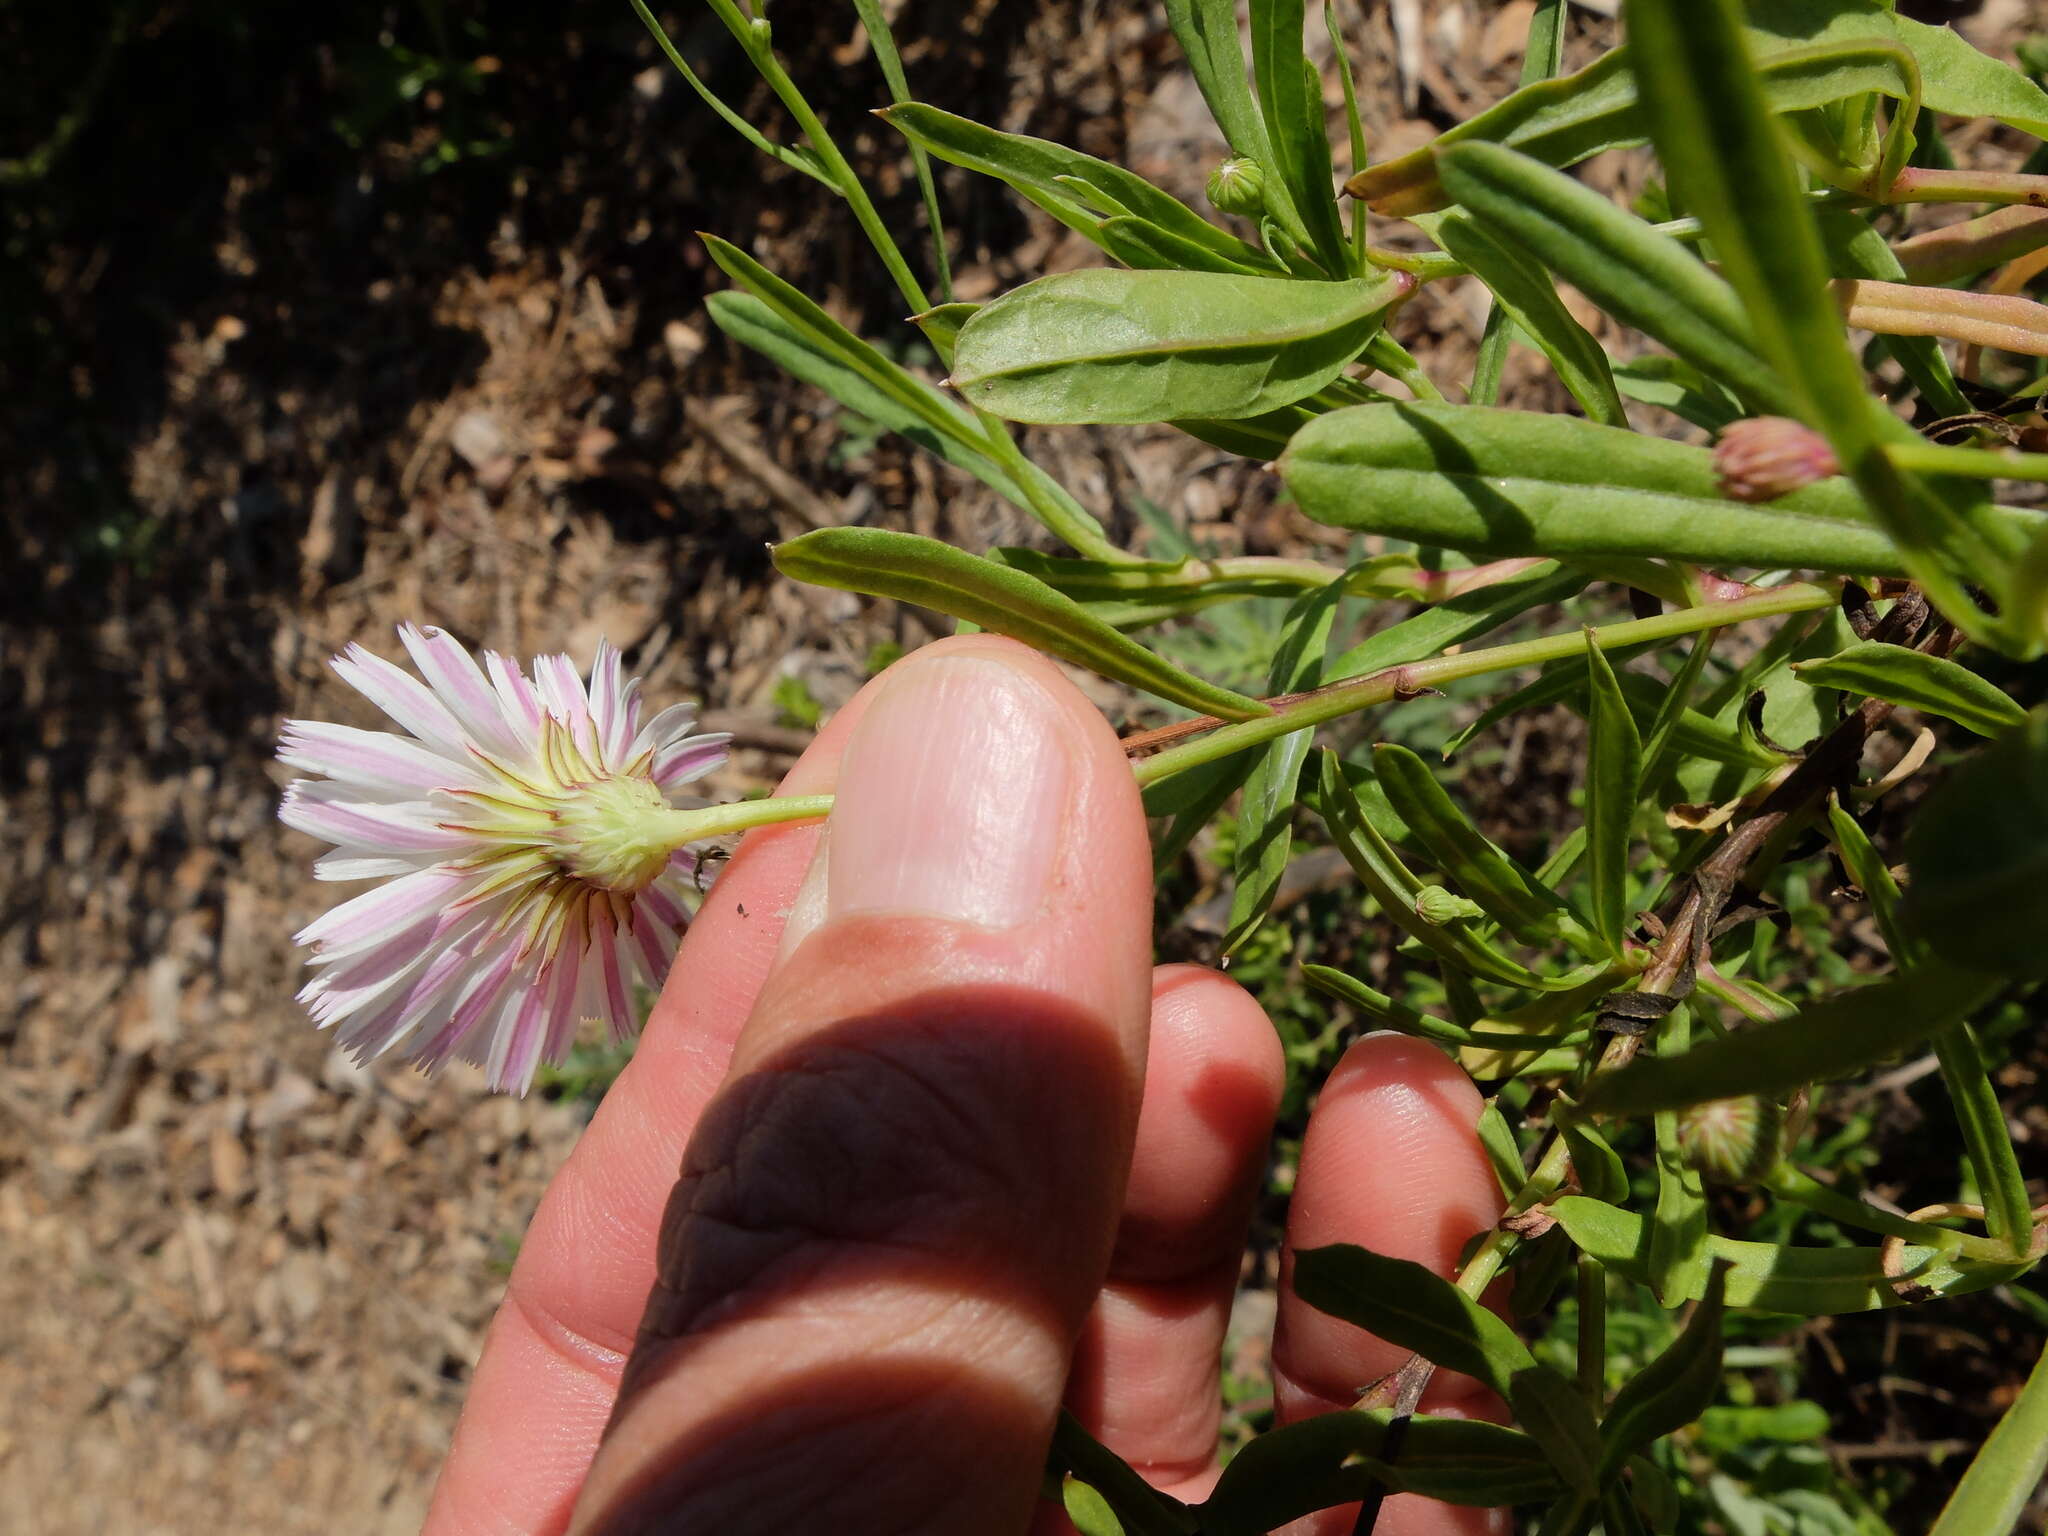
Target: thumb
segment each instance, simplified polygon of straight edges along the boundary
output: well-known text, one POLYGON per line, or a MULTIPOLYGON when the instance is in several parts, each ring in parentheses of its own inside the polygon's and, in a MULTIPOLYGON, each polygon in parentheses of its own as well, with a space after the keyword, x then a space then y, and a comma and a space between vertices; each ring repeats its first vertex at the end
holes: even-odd
POLYGON ((1149 861, 1142 810, 1122 751, 1104 720, 1047 661, 1009 642, 976 636, 930 647, 892 669, 847 744, 828 833, 791 917, 784 950, 737 1042, 731 1075, 693 1134, 663 1222, 657 1278, 609 1432, 578 1506, 576 1530, 1021 1532, 1028 1520, 1074 1341, 1105 1272, 1127 1177, 1146 1046, 1150 961, 1149 861))

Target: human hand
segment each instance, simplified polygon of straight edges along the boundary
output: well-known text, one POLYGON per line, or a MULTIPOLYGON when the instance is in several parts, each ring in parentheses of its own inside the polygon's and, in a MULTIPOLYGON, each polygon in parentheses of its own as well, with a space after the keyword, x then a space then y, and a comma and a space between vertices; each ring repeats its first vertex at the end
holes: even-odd
MULTIPOLYGON (((693 923, 639 1048, 539 1207, 487 1342, 427 1524, 428 1536, 650 1531, 1021 1532, 1063 1525, 1037 1497, 1053 1418, 1063 1400, 1090 1431, 1170 1494, 1198 1499, 1214 1480, 1221 1346, 1284 1071, 1273 1030, 1250 995, 1214 971, 1150 964, 1152 901, 1147 828, 1124 754, 1103 718, 1040 656, 993 636, 943 640, 890 669, 833 718, 785 781, 784 794, 838 793, 830 825, 764 827, 747 835, 693 923)), ((1464 1241, 1498 1217, 1499 1191, 1476 1141, 1477 1091, 1438 1050, 1396 1036, 1356 1043, 1324 1087, 1304 1143, 1286 1234, 1289 1250, 1351 1240, 1449 1272, 1464 1241)), ((1282 1421, 1346 1406, 1404 1354, 1282 1293, 1272 1354, 1282 1421)), ((1382 1510, 1380 1536, 1471 1536, 1507 1529, 1503 1515, 1398 1496, 1382 1510)), ((1470 1381, 1438 1373, 1423 1404, 1431 1412, 1499 1413, 1470 1381)), ((1348 1510, 1303 1522, 1317 1536, 1350 1530, 1348 1510)))

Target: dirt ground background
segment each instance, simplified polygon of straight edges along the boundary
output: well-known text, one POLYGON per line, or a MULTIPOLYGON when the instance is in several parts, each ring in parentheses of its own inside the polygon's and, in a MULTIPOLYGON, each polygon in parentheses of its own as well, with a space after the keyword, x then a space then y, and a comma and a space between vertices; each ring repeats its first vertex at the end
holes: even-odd
MULTIPOLYGON (((934 633, 920 615, 774 580, 763 546, 814 524, 860 521, 942 534, 972 549, 1031 537, 1016 515, 974 484, 851 421, 729 344, 706 321, 699 227, 736 238, 865 333, 906 339, 897 301, 848 218, 816 186, 756 159, 672 77, 623 2, 246 7, 237 0, 113 0, 95 9, 0 5, 0 49, 26 84, 0 105, 0 518, 0 1378, 0 1532, 410 1531, 416 1527, 519 1232, 584 1118, 574 1098, 488 1099, 465 1070, 436 1079, 339 1060, 298 1012, 292 933, 339 894, 309 879, 310 844, 275 825, 277 722, 293 714, 372 723, 323 666, 350 639, 393 653, 392 625, 413 618, 514 654, 619 643, 657 701, 695 696, 741 740, 720 792, 770 783, 798 742, 775 691, 790 676, 829 709, 857 687, 877 647, 934 633)), ((898 8, 911 80, 939 105, 1123 161, 1194 200, 1218 149, 1156 7, 1087 1, 908 0, 898 8)), ((1354 42, 1380 154, 1401 150, 1511 85, 1529 0, 1367 4, 1354 42)), ((1252 553, 1301 547, 1314 533, 1273 504, 1268 476, 1167 434, 1071 432, 1042 440, 1046 462, 1117 527, 1138 498, 1252 553)), ((885 93, 845 5, 776 0, 776 38, 901 225, 919 220, 886 132, 860 116, 885 93)), ((987 183, 946 175, 963 298, 1096 257, 987 183)), ((1401 337, 1455 375, 1476 343, 1483 309, 1454 288, 1410 307, 1401 337)), ((779 121, 707 14, 675 4, 668 18, 686 53, 762 122, 779 121)), ((1590 57, 1607 23, 1576 11, 1572 58, 1590 57)))

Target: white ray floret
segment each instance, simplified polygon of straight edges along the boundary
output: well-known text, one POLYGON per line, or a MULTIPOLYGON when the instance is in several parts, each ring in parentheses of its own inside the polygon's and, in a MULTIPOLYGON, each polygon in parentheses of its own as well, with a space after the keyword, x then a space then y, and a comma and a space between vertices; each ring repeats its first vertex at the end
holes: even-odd
POLYGON ((283 725, 279 758, 312 775, 289 784, 279 813, 284 823, 334 845, 314 866, 318 878, 383 882, 317 918, 297 935, 316 970, 299 999, 360 1060, 396 1051, 430 1068, 454 1057, 483 1065, 492 1087, 524 1093, 540 1063, 563 1060, 583 1019, 602 1020, 619 1039, 634 1028, 631 977, 659 989, 676 949, 697 860, 682 846, 680 790, 725 759, 727 736, 695 733, 693 708, 674 705, 643 722, 638 679, 624 679, 618 650, 602 644, 587 686, 566 655, 536 657, 529 676, 496 652, 479 663, 445 631, 404 625, 398 635, 424 681, 355 644, 333 662, 336 673, 386 713, 405 735, 295 719, 283 725))

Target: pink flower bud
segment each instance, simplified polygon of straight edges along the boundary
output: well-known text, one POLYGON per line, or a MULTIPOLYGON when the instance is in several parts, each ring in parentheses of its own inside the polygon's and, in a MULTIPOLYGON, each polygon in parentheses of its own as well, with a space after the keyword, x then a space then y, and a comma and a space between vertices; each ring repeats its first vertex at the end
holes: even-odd
POLYGON ((1841 472, 1840 464, 1826 440, 1800 422, 1786 417, 1766 416, 1736 421, 1724 429, 1714 448, 1713 461, 1721 491, 1729 497, 1746 502, 1765 502, 1841 472))

